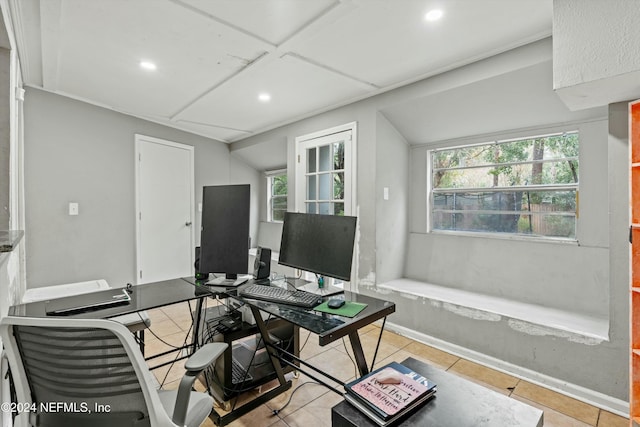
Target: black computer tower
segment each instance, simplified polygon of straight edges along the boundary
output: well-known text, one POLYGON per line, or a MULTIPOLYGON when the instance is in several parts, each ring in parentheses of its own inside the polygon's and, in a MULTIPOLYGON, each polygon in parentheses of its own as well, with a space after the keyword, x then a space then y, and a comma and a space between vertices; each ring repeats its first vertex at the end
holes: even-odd
MULTIPOLYGON (((209 342, 225 342, 230 346, 213 366, 206 370, 203 379, 211 394, 219 403, 223 404, 239 394, 250 390, 277 378, 276 373, 272 365, 263 341, 260 336, 257 326, 240 321, 238 329, 230 330, 225 324, 224 319, 230 319, 230 314, 224 305, 207 308, 202 319, 201 335, 198 340, 201 344, 209 342)), ((272 318, 267 321, 267 325, 271 339, 276 345, 297 357, 299 356, 299 327, 280 319, 272 318)), ((284 373, 291 372, 295 369, 281 362, 284 373)))

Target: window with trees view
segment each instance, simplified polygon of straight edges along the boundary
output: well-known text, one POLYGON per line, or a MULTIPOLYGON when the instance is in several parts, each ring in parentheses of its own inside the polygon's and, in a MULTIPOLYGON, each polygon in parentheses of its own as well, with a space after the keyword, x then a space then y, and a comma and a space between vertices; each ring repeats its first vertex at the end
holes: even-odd
POLYGON ((578 161, 579 145, 579 132, 564 133, 434 150, 430 152, 430 221, 431 230, 443 230, 465 232, 499 233, 575 240, 579 175, 578 161))
POLYGON ((268 204, 269 221, 283 221, 285 212, 287 211, 287 195, 288 191, 287 184, 287 174, 285 170, 284 172, 268 175, 269 197, 268 204))

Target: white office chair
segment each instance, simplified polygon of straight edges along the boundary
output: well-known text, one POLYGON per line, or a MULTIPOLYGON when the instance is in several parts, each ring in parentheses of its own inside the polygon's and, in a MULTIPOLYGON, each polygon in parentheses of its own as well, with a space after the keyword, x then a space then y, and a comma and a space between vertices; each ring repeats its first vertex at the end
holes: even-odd
POLYGON ((204 346, 190 357, 185 364, 186 373, 176 391, 157 391, 153 385, 154 381, 130 331, 120 323, 110 320, 55 318, 32 318, 7 316, 0 323, 0 332, 12 373, 18 402, 27 409, 18 414, 15 425, 19 427, 135 427, 145 426, 154 427, 199 426, 213 410, 213 399, 207 394, 192 391, 192 386, 197 375, 219 357, 229 345, 222 343, 212 343, 204 346))
MULTIPOLYGON (((63 284, 28 289, 22 297, 22 303, 27 303, 64 297, 111 289, 110 285, 103 279, 88 281, 63 284)), ((146 310, 141 312, 122 315, 111 318, 125 325, 138 339, 140 349, 144 355, 144 330, 151 326, 151 320, 146 310)))

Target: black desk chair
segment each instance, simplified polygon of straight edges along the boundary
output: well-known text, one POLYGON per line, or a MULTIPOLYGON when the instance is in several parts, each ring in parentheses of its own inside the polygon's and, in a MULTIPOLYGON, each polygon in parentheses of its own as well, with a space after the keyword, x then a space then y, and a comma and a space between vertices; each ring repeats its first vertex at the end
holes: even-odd
POLYGON ((228 348, 226 343, 214 343, 205 345, 188 359, 185 365, 186 372, 177 390, 170 391, 156 390, 152 376, 131 332, 120 323, 111 320, 9 317, 0 321, 0 332, 10 365, 19 404, 28 407, 18 415, 16 426, 69 427, 145 426, 154 427, 199 426, 211 412, 214 400, 207 394, 192 391, 192 386, 198 374, 217 359, 228 348))

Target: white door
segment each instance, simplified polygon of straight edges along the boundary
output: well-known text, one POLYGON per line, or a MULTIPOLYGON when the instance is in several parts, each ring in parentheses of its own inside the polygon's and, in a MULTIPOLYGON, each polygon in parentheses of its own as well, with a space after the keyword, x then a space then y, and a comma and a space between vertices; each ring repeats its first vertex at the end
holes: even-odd
POLYGON ((194 156, 193 147, 136 134, 136 204, 137 258, 137 283, 141 284, 192 275, 194 251, 193 211, 194 201, 194 156))
MULTIPOLYGON (((354 215, 356 211, 355 207, 355 178, 356 122, 344 125, 296 138, 296 172, 295 207, 297 212, 331 215, 354 215)), ((326 289, 331 292, 342 290, 344 284, 336 279, 328 278, 324 280, 326 289)), ((304 279, 311 281, 312 285, 304 289, 314 292, 314 275, 306 272, 304 279)), ((356 245, 354 252, 356 260, 358 250, 356 245)), ((351 278, 353 282, 355 268, 351 278)))

